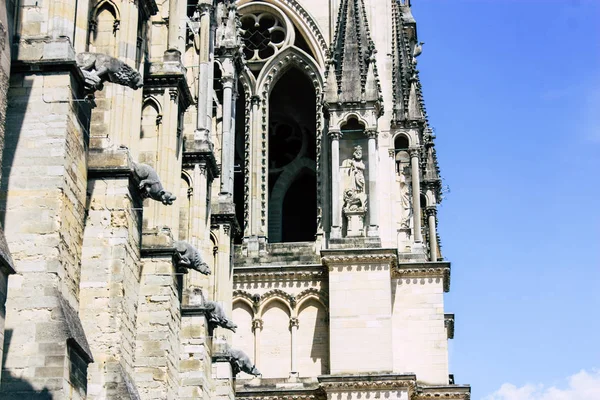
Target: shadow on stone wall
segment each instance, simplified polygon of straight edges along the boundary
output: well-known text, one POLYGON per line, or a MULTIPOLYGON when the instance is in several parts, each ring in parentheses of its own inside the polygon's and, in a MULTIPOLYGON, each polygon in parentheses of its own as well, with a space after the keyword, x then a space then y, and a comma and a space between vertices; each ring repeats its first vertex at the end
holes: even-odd
POLYGON ((10 346, 13 331, 8 328, 5 332, 3 348, 4 349, 2 363, 2 368, 0 388, 0 398, 3 400, 22 400, 26 399, 39 400, 53 400, 53 395, 46 386, 40 389, 35 388, 32 384, 25 379, 13 375, 10 371, 5 369, 6 354, 8 353, 10 346))

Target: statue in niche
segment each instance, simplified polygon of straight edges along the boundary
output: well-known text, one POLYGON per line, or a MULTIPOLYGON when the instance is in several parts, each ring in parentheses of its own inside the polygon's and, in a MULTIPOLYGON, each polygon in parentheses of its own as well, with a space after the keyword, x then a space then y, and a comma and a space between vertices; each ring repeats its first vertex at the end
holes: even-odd
POLYGON ((198 250, 193 246, 187 242, 183 241, 174 241, 174 247, 176 251, 174 255, 174 262, 177 268, 181 268, 192 269, 206 275, 211 275, 210 267, 204 262, 198 250))
POLYGON ((143 79, 140 73, 119 59, 100 53, 81 52, 77 54, 76 59, 77 67, 79 67, 83 74, 85 79, 85 88, 91 91, 102 90, 104 82, 110 82, 129 87, 135 90, 143 86, 143 79))
POLYGON ((218 303, 213 301, 205 301, 204 306, 207 310, 207 316, 208 322, 215 325, 235 332, 237 328, 237 325, 227 318, 222 306, 218 303))
POLYGON ((349 184, 344 190, 344 205, 343 207, 345 211, 366 211, 367 200, 367 196, 365 192, 365 180, 364 175, 365 165, 362 159, 362 147, 358 145, 354 147, 353 157, 342 162, 342 167, 348 168, 349 184))
POLYGON ((133 167, 133 172, 136 178, 139 182, 139 189, 143 198, 151 198, 154 200, 159 201, 166 205, 171 205, 176 198, 171 192, 165 191, 156 171, 149 165, 142 163, 132 163, 133 167))
POLYGON ((405 174, 402 167, 400 167, 399 175, 400 187, 400 200, 402 212, 401 221, 401 227, 406 229, 410 229, 410 219, 412 215, 410 185, 408 185, 405 174))
POLYGON ((261 375, 261 374, 254 364, 250 360, 250 359, 243 351, 235 349, 228 349, 228 354, 231 358, 230 362, 232 367, 232 371, 235 376, 241 371, 247 373, 251 375, 257 376, 261 375))

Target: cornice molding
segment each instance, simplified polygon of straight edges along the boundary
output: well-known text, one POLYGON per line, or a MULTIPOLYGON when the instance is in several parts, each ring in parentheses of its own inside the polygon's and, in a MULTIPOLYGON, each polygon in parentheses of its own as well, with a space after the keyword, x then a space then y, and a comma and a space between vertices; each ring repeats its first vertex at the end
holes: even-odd
POLYGON ((335 266, 341 266, 358 263, 363 264, 380 264, 387 263, 393 268, 397 266, 397 249, 384 249, 378 248, 376 249, 370 249, 366 250, 362 249, 324 250, 321 251, 322 263, 330 269, 335 266))
POLYGON ((410 263, 399 263, 392 273, 394 278, 404 279, 421 278, 427 278, 431 277, 443 279, 444 291, 448 292, 450 288, 450 278, 451 264, 448 262, 434 262, 414 263, 408 262, 410 263))
POLYGON ((321 387, 326 391, 351 391, 374 390, 387 390, 401 388, 406 388, 413 391, 415 387, 415 382, 411 380, 383 380, 381 381, 365 381, 343 382, 337 382, 321 383, 321 387))
POLYGON ((253 282, 276 281, 322 281, 327 279, 327 271, 320 265, 316 266, 309 266, 305 267, 299 266, 295 266, 291 268, 285 267, 242 267, 234 268, 233 280, 235 284, 253 282))
POLYGON ((471 388, 467 385, 449 385, 447 386, 418 386, 416 390, 411 396, 411 400, 425 400, 429 399, 444 400, 470 400, 471 388))

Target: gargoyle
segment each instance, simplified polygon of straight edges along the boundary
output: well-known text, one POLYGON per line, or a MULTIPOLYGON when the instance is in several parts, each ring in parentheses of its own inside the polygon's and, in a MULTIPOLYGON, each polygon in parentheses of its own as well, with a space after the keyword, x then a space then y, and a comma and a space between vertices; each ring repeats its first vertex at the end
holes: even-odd
POLYGON ((171 205, 176 198, 171 192, 165 191, 156 171, 149 165, 141 163, 133 163, 133 172, 139 182, 139 189, 143 198, 151 198, 154 200, 159 201, 166 205, 171 205))
POLYGON ((237 325, 227 318, 224 311, 222 307, 219 303, 212 301, 205 301, 204 306, 208 311, 207 317, 209 322, 221 327, 235 332, 237 325))
POLYGON ((210 275, 211 273, 209 266, 203 261, 199 251, 190 244, 184 241, 175 241, 174 246, 176 251, 174 257, 176 266, 195 270, 206 275, 210 275))
POLYGON ((231 356, 231 363, 233 374, 236 375, 241 371, 256 376, 262 375, 261 374, 254 364, 250 360, 250 359, 243 351, 234 349, 228 349, 228 355, 231 356))
POLYGON ((100 53, 81 52, 77 54, 76 59, 77 66, 81 69, 85 79, 85 85, 88 90, 103 90, 103 82, 110 82, 129 87, 135 90, 143 86, 143 79, 140 73, 119 59, 100 53))

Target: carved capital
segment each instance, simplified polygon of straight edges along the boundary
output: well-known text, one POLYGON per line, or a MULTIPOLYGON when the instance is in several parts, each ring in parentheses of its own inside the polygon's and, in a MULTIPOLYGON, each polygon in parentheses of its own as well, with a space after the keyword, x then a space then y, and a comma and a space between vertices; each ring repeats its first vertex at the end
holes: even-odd
POLYGON ((258 330, 262 330, 263 326, 263 320, 258 318, 257 318, 252 321, 252 330, 254 331, 258 329, 258 330))
POLYGON ((331 140, 339 140, 342 136, 342 135, 341 131, 337 130, 333 131, 330 131, 328 134, 331 140))
POLYGON ((258 106, 260 103, 260 96, 256 95, 252 95, 254 96, 251 96, 251 100, 252 106, 258 106))
POLYGON ((429 206, 431 207, 426 207, 425 211, 427 216, 429 217, 432 216, 436 217, 437 213, 437 208, 434 206, 429 206))
POLYGON ((200 14, 201 15, 212 12, 214 8, 212 4, 210 3, 198 3, 196 7, 196 8, 200 14))
POLYGON ((388 155, 393 158, 395 158, 395 149, 388 149, 388 155))
POLYGON ((365 131, 365 136, 370 139, 377 139, 378 135, 378 131, 374 129, 370 129, 365 131))
POLYGON ((227 88, 233 88, 234 78, 234 76, 232 75, 226 75, 221 77, 221 81, 224 89, 227 88))
POLYGON ((418 158, 420 157, 420 148, 418 147, 412 147, 410 148, 409 149, 409 153, 411 158, 415 157, 418 158))
POLYGON ((170 88, 169 91, 170 99, 175 102, 178 100, 179 92, 180 91, 176 88, 170 88))
POLYGON ((293 317, 291 318, 290 319, 290 329, 295 327, 296 328, 300 327, 299 326, 299 319, 297 317, 293 317))

